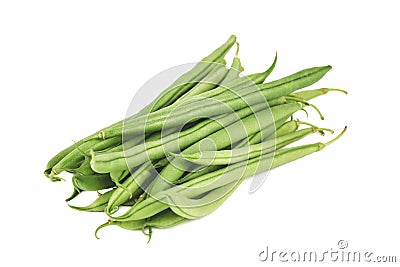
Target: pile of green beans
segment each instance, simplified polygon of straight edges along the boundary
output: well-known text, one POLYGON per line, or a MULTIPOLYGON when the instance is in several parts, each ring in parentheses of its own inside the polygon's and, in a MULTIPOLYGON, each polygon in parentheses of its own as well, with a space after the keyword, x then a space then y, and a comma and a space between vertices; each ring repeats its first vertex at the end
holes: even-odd
POLYGON ((244 179, 309 155, 332 143, 342 136, 346 129, 330 141, 293 146, 289 146, 314 133, 324 134, 333 130, 319 127, 294 118, 296 113, 311 107, 324 119, 319 109, 308 101, 332 91, 348 93, 342 89, 327 88, 300 90, 317 83, 332 67, 324 66, 305 69, 275 81, 265 82, 275 67, 278 55, 266 71, 243 76, 244 69, 238 55, 240 46, 236 41, 236 36, 232 35, 228 40, 170 85, 149 104, 135 114, 86 137, 61 151, 49 161, 44 172, 45 176, 54 182, 64 180, 62 172, 72 173, 73 192, 66 200, 71 208, 81 211, 105 213, 109 220, 97 228, 95 234, 103 227, 113 225, 130 230, 140 230, 151 238, 152 228, 166 228, 208 215, 216 209, 231 195, 244 179), (75 206, 70 202, 83 192, 97 192, 97 198, 88 206, 75 206), (231 48, 236 45, 236 52, 230 66, 226 66, 225 58, 231 48))

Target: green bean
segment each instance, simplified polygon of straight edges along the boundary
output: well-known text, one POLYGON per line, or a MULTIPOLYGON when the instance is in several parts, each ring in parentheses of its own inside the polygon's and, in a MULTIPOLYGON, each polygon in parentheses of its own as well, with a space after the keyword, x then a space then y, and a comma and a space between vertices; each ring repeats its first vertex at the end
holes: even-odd
MULTIPOLYGON (((230 89, 228 90, 236 91, 243 88, 252 87, 256 85, 262 84, 265 80, 268 77, 275 67, 277 60, 277 52, 274 59, 274 60, 270 67, 265 71, 264 72, 251 74, 245 77, 241 77, 233 80, 222 83, 221 86, 211 91, 202 94, 203 97, 207 98, 211 98, 222 95, 226 92, 226 88, 230 89)), ((241 70, 244 68, 240 68, 241 70)))
POLYGON ((283 124, 276 130, 275 137, 279 137, 284 135, 289 134, 297 130, 299 126, 299 125, 298 121, 290 120, 292 121, 288 121, 283 124))
POLYGON ((324 120, 324 117, 319 109, 314 105, 310 103, 305 100, 302 99, 295 96, 292 96, 288 95, 290 96, 285 96, 286 100, 289 102, 293 101, 305 104, 305 106, 309 106, 313 108, 318 114, 319 115, 321 120, 324 120))
POLYGON ((274 59, 274 60, 270 67, 265 71, 264 72, 251 74, 245 77, 241 77, 236 79, 229 82, 224 83, 219 87, 211 91, 202 94, 203 97, 207 98, 211 98, 222 95, 227 92, 226 91, 226 87, 227 88, 233 91, 236 91, 243 88, 253 87, 254 85, 258 85, 262 84, 274 69, 277 61, 277 52, 274 59))
POLYGON ((67 202, 71 201, 73 199, 78 196, 81 192, 81 191, 74 187, 73 190, 73 191, 70 196, 66 199, 64 200, 67 202))
MULTIPOLYGON (((223 167, 215 165, 211 165, 207 167, 195 172, 191 172, 187 173, 184 177, 180 178, 177 182, 177 184, 181 184, 188 181, 219 169, 223 167)), ((299 125, 300 124, 296 121, 292 120, 284 123, 276 130, 275 137, 283 136, 283 135, 291 133, 297 130, 299 125)), ((261 133, 264 131, 261 131, 253 135, 249 140, 245 140, 237 144, 236 147, 239 148, 250 145, 258 144, 261 140, 261 133), (260 135, 260 139, 256 137, 256 135, 260 135)), ((272 135, 268 135, 267 137, 271 136, 272 135)))
POLYGON ((209 119, 202 122, 193 127, 183 131, 179 135, 179 141, 177 144, 177 134, 167 136, 161 140, 141 144, 125 151, 109 153, 92 153, 91 166, 92 169, 99 173, 106 173, 113 169, 128 169, 127 164, 131 167, 139 165, 149 160, 155 160, 165 156, 165 151, 175 151, 185 148, 230 124, 236 123, 238 119, 249 115, 255 112, 261 111, 265 108, 266 104, 262 103, 252 106, 254 107, 246 107, 233 113, 219 117, 215 120, 209 119))
MULTIPOLYGON (((115 210, 117 206, 124 202, 128 197, 130 192, 138 189, 140 185, 140 181, 139 184, 133 181, 136 179, 135 174, 130 177, 121 185, 122 189, 117 191, 119 193, 115 193, 115 197, 108 207, 106 212, 111 213, 115 210)), ((249 107, 241 113, 240 111, 236 114, 231 114, 231 118, 227 117, 224 117, 219 120, 211 121, 219 130, 224 125, 237 119, 236 116, 243 116, 248 115, 255 111, 262 109, 264 107, 261 105, 255 106, 252 111, 249 107)), ((148 163, 141 167, 139 173, 139 177, 142 177, 143 173, 145 174, 144 176, 147 180, 149 173, 153 174, 151 163, 148 163), (151 168, 150 171, 146 169, 151 168), (146 172, 143 171, 146 170, 146 172)), ((187 136, 192 143, 195 140, 199 140, 203 137, 195 139, 192 130, 187 136)), ((164 156, 163 152, 167 150, 167 146, 165 144, 160 146, 160 153, 164 156)), ((132 153, 132 158, 137 164, 138 157, 138 153, 134 152, 136 153, 132 153)), ((146 146, 147 155, 145 155, 145 161, 149 154, 149 150, 151 146, 146 146)), ((110 164, 113 168, 117 165, 116 161, 111 161, 110 164)), ((121 158, 122 164, 125 164, 126 160, 123 158, 121 158)), ((126 156, 129 152, 123 152, 122 157, 126 156)), ((194 128, 195 132, 198 134, 199 132, 198 128, 194 128)), ((184 137, 180 137, 180 141, 181 143, 184 137)), ((208 133, 205 135, 203 136, 208 136, 208 133)), ((100 170, 95 168, 98 172, 100 170)), ((169 161, 165 161, 166 164, 169 161)), ((118 169, 122 169, 119 166, 118 169)))
MULTIPOLYGON (((123 152, 125 157, 127 154, 134 154, 136 155, 141 152, 128 152, 129 149, 139 149, 133 145, 119 145, 119 146, 109 150, 105 151, 99 151, 100 153, 99 154, 111 153, 116 152, 120 153, 122 158, 122 153, 120 152, 123 152)), ((161 137, 161 132, 156 132, 158 133, 153 134, 148 138, 145 141, 150 142, 154 141, 159 142, 160 138, 166 138, 166 136, 174 134, 177 135, 177 131, 179 131, 175 128, 173 128, 165 130, 165 133, 163 132, 161 137), (168 131, 171 130, 173 131, 168 131)), ((288 103, 287 102, 285 98, 286 97, 279 97, 279 98, 268 101, 269 108, 270 107, 272 107, 284 104, 288 103)), ((213 118, 214 120, 218 120, 223 117, 228 116, 224 114, 219 117, 213 118)), ((192 123, 193 127, 199 127, 198 122, 194 123, 192 123)), ((198 128, 193 128, 192 131, 198 131, 198 128)), ((167 138, 168 140, 173 137, 171 136, 167 138)), ((113 154, 117 158, 117 154, 113 154)), ((180 132, 181 136, 184 133, 180 132)), ((205 122, 203 123, 207 123, 209 122, 205 122)), ((148 145, 145 146, 148 147, 148 145)), ((192 127, 187 127, 190 128, 192 127)), ((129 139, 128 142, 130 141, 129 139)))
MULTIPOLYGON (((240 146, 243 146, 249 144, 257 144, 261 142, 267 138, 271 137, 274 135, 276 137, 285 133, 287 133, 290 129, 295 127, 296 126, 291 123, 282 129, 279 129, 287 123, 287 119, 280 119, 275 122, 275 127, 267 127, 256 133, 247 137, 241 141, 240 146), (285 128, 287 127, 288 129, 285 128)), ((292 130, 294 131, 298 128, 294 129, 292 130)), ((296 124, 298 123, 293 123, 296 124)))
POLYGON ((273 160, 272 168, 275 168, 282 165, 293 161, 308 155, 312 153, 320 151, 320 150, 336 141, 344 134, 347 129, 347 125, 342 132, 340 134, 330 141, 326 143, 322 143, 320 142, 312 144, 305 145, 279 150, 275 153, 275 156, 273 160))
MULTIPOLYGON (((277 52, 271 65, 265 71, 244 76, 242 62, 238 56, 239 46, 233 34, 227 41, 175 80, 152 101, 138 112, 93 134, 86 137, 60 152, 49 161, 44 172, 46 177, 53 181, 64 180, 59 175, 64 171, 72 174, 73 193, 66 200, 71 208, 81 211, 104 212, 109 218, 108 222, 101 225, 95 231, 96 238, 99 230, 107 226, 114 225, 131 230, 140 230, 151 239, 153 228, 167 228, 186 221, 207 216, 221 206, 247 177, 269 170, 311 154, 334 142, 343 135, 347 128, 327 143, 315 143, 293 147, 294 143, 316 132, 333 131, 294 119, 294 113, 302 109, 308 115, 308 106, 315 109, 323 120, 320 110, 309 101, 330 91, 348 92, 340 89, 324 88, 312 90, 302 90, 318 81, 331 69, 330 65, 305 69, 272 82, 265 82, 276 66, 277 52), (97 191, 98 197, 85 207, 73 206, 70 201, 85 191, 97 191), (230 67, 226 66, 225 56, 236 43, 237 48, 230 67)), ((251 187, 258 182, 260 177, 255 177, 251 187)))
POLYGON ((231 165, 227 171, 223 168, 189 181, 181 185, 181 187, 174 187, 159 193, 155 197, 150 197, 139 203, 123 215, 113 218, 120 221, 138 220, 150 217, 170 207, 166 202, 161 202, 172 195, 181 194, 188 198, 192 198, 219 187, 225 186, 234 182, 239 183, 247 177, 264 171, 269 168, 274 168, 301 158, 315 152, 319 151, 326 146, 334 142, 343 135, 347 128, 347 126, 339 135, 332 140, 324 144, 320 142, 301 146, 294 147, 278 150, 275 155, 265 154, 258 158, 254 158, 244 163, 241 162, 231 165), (238 178, 237 175, 237 169, 243 174, 238 178), (194 187, 201 190, 193 190, 194 187), (268 163, 272 160, 272 165, 268 163), (190 191, 186 190, 190 187, 190 191))
POLYGON ((98 240, 98 231, 106 226, 115 225, 127 230, 142 230, 142 232, 149 236, 148 243, 151 238, 151 229, 149 235, 144 232, 144 228, 151 228, 153 227, 162 229, 171 227, 181 223, 187 220, 187 219, 180 216, 176 214, 169 209, 167 209, 155 215, 150 218, 141 220, 123 221, 107 220, 109 221, 101 225, 95 230, 95 236, 98 240))
POLYGON ((103 194, 99 194, 98 198, 95 201, 88 205, 83 207, 76 206, 69 204, 68 203, 69 207, 70 207, 76 210, 82 211, 93 212, 100 212, 104 211, 107 205, 109 199, 113 192, 113 190, 109 190, 111 191, 108 191, 103 194))
POLYGON ((45 173, 48 178, 57 180, 57 177, 55 176, 65 170, 71 171, 70 170, 75 168, 79 168, 79 163, 83 158, 85 156, 84 151, 89 148, 93 150, 99 150, 104 149, 108 147, 116 142, 121 141, 121 137, 117 137, 111 138, 107 140, 102 140, 99 142, 92 140, 86 140, 84 139, 74 143, 74 144, 59 153, 50 160, 46 168, 45 173))
POLYGON ((182 153, 180 154, 170 153, 170 155, 181 159, 187 160, 195 164, 200 165, 226 165, 248 160, 253 158, 258 157, 263 154, 269 153, 288 145, 289 144, 304 138, 310 134, 313 133, 326 130, 331 131, 331 130, 323 128, 310 127, 310 128, 303 129, 275 138, 269 139, 261 143, 231 150, 207 151, 203 151, 190 154, 182 153))
POLYGON ((220 83, 228 71, 224 65, 217 64, 213 63, 216 65, 211 73, 208 74, 204 79, 200 81, 189 91, 179 99, 176 103, 177 103, 183 99, 191 97, 202 93, 210 90, 216 87, 216 85, 220 83))
MULTIPOLYGON (((233 193, 243 180, 243 178, 252 175, 252 171, 250 174, 244 174, 242 179, 227 184, 212 190, 205 196, 202 198, 208 198, 207 202, 198 198, 193 199, 185 198, 185 196, 180 194, 167 194, 167 198, 171 209, 178 215, 188 219, 196 219, 207 215, 215 210, 233 193)), ((270 158, 273 159, 271 168, 274 168, 312 153, 320 150, 326 145, 335 141, 343 134, 346 129, 336 138, 326 144, 319 143, 281 150, 274 155, 269 155, 270 158)), ((310 133, 315 132, 319 129, 313 127, 311 128, 301 130, 297 132, 303 131, 302 137, 310 133)), ((260 170, 255 169, 254 172, 257 173, 264 170, 264 167, 260 170)), ((268 163, 266 164, 258 164, 258 166, 264 166, 268 167, 268 163)), ((289 138, 291 142, 296 140, 289 138)), ((325 130, 332 131, 329 129, 322 129, 325 130)), ((280 141, 276 142, 280 144, 280 141)), ((259 155, 262 156, 261 152, 259 155)))
POLYGON ((95 236, 98 240, 99 239, 98 235, 98 231, 103 228, 111 225, 115 225, 127 230, 141 230, 146 224, 146 220, 142 220, 122 221, 115 221, 109 220, 109 221, 97 227, 95 231, 95 236))
POLYGON ((77 149, 71 152, 64 157, 55 165, 53 167, 51 171, 53 174, 57 175, 63 171, 67 169, 74 169, 79 167, 79 163, 81 163, 85 158, 85 154, 82 152, 87 150, 97 142, 96 140, 91 140, 79 145, 77 149), (75 154, 74 151, 78 151, 75 154))
POLYGON ((111 180, 118 186, 116 187, 120 187, 122 186, 120 182, 130 173, 129 169, 125 169, 117 170, 119 169, 114 169, 109 172, 111 180))
MULTIPOLYGON (((173 109, 167 107, 152 113, 147 116, 143 116, 127 121, 124 130, 124 134, 139 134, 143 132, 150 133, 155 131, 159 131, 163 128, 175 127, 199 117, 206 115, 210 117, 222 114, 225 112, 219 105, 215 105, 215 101, 220 101, 234 110, 238 110, 247 106, 273 99, 292 93, 296 90, 303 88, 314 83, 324 76, 326 72, 330 70, 331 66, 326 66, 307 69, 273 82, 260 85, 258 89, 253 89, 245 88, 238 90, 234 93, 229 90, 225 90, 229 93, 218 96, 212 99, 206 98, 198 98, 204 94, 194 97, 195 100, 184 102, 174 110, 174 117, 168 120, 170 114, 173 109), (260 90, 265 98, 260 97, 260 90)), ((112 128, 114 129, 104 131, 100 134, 108 138, 122 134, 122 128, 112 128)))
POLYGON ((156 99, 158 99, 155 104, 151 111, 157 110, 173 103, 177 99, 184 94, 190 89, 194 86, 193 81, 195 81, 195 84, 202 79, 211 71, 214 65, 206 62, 215 62, 223 58, 228 52, 235 43, 236 41, 236 36, 232 35, 226 42, 214 51, 208 56, 202 59, 202 61, 197 64, 191 70, 184 74, 179 78, 156 99), (172 88, 175 90, 168 90, 172 88))
MULTIPOLYGON (((246 117, 240 121, 233 124, 207 137, 211 140, 223 140, 226 142, 219 142, 218 144, 225 148, 229 143, 231 137, 235 138, 235 135, 225 136, 229 133, 238 133, 237 128, 243 126, 241 125, 246 125, 247 133, 255 132, 259 131, 259 126, 257 120, 257 116, 251 115, 246 117)), ((276 119, 285 120, 293 113, 301 108, 301 105, 292 103, 284 105, 271 108, 272 116, 276 119)), ((176 168, 173 163, 177 163, 173 161, 173 162, 167 165, 161 172, 158 176, 163 177, 163 179, 169 179, 166 181, 174 182, 180 178, 184 171, 180 168, 176 168)), ((161 191, 166 185, 163 180, 159 179, 160 183, 153 183, 151 191, 152 193, 161 191)), ((193 150, 197 151, 198 148, 197 143, 189 147, 188 151, 193 150)))
POLYGON ((237 49, 230 68, 228 72, 221 82, 221 85, 224 85, 231 82, 239 77, 240 72, 241 72, 244 70, 242 66, 240 58, 238 56, 239 50, 240 48, 239 43, 236 43, 237 47, 237 49))
POLYGON ((74 186, 75 187, 85 191, 97 191, 99 190, 111 188, 115 186, 115 184, 111 179, 110 175, 108 174, 101 174, 85 175, 75 174, 72 178, 72 182, 74 186))
MULTIPOLYGON (((103 141, 99 143, 97 140, 90 140, 83 143, 78 146, 76 144, 76 148, 66 155, 53 166, 51 172, 53 174, 51 177, 55 178, 57 174, 61 173, 63 171, 68 171, 73 173, 76 172, 82 172, 83 167, 79 167, 86 157, 85 153, 90 149, 94 150, 94 151, 103 149, 109 146, 121 141, 121 137, 114 137, 103 141)), ((87 169, 87 166, 84 167, 87 169)))
MULTIPOLYGON (((213 141, 217 150, 224 148, 239 140, 243 139, 243 134, 249 135, 258 132, 260 128, 265 128, 274 122, 262 122, 267 124, 263 127, 259 125, 260 121, 259 120, 260 113, 256 113, 243 118, 242 120, 228 126, 208 136, 207 139, 213 141)), ((183 175, 185 170, 190 169, 190 165, 183 161, 179 161, 179 159, 174 158, 161 172, 152 185, 151 190, 151 194, 161 191, 169 187, 169 183, 174 183, 183 175)), ((301 105, 295 103, 291 103, 271 108, 271 114, 274 119, 278 120, 287 119, 292 114, 300 109, 301 105)), ((183 153, 198 152, 200 141, 192 145, 183 151, 183 153)))
MULTIPOLYGON (((76 206, 69 204, 67 205, 72 208, 76 210, 82 211, 93 212, 104 212, 107 206, 109 200, 113 193, 115 192, 116 188, 114 188, 102 194, 98 193, 98 197, 90 204, 86 206, 80 207, 82 206, 76 206)), ((136 201, 130 199, 128 200, 127 200, 123 203, 120 205, 132 206, 135 202, 136 201)), ((134 198, 139 197, 139 195, 143 192, 138 192, 138 194, 133 196, 134 198)))
POLYGON ((292 94, 294 96, 302 99, 308 101, 312 99, 325 94, 331 91, 336 91, 341 92, 345 94, 347 94, 347 92, 346 91, 341 89, 327 88, 321 88, 319 89, 310 90, 300 91, 296 92, 292 94))
POLYGON ((277 59, 277 52, 276 52, 274 60, 272 64, 266 71, 259 73, 251 74, 246 77, 255 83, 255 84, 259 84, 263 83, 266 79, 271 73, 274 69, 276 65, 277 59))
POLYGON ((146 180, 148 184, 149 181, 157 175, 156 168, 158 166, 164 166, 168 163, 168 159, 164 158, 157 163, 155 167, 151 161, 145 163, 140 167, 126 179, 121 188, 117 188, 112 195, 109 200, 106 211, 107 214, 111 214, 116 211, 118 207, 130 198, 135 192, 142 191, 142 188, 146 186, 146 180))
POLYGON ((286 104, 287 104, 286 98, 282 96, 268 101, 266 102, 268 102, 268 106, 271 108, 275 106, 286 104))
POLYGON ((206 195, 199 199, 200 198, 191 199, 179 194, 167 195, 168 202, 172 211, 181 218, 186 219, 197 219, 208 215, 214 211, 223 204, 223 203, 236 189, 240 184, 240 182, 233 182, 228 184, 214 189, 208 192, 206 195), (203 200, 207 198, 209 200, 203 200))
MULTIPOLYGON (((231 123, 235 124, 231 128, 242 126, 242 122, 237 120, 238 117, 243 117, 251 115, 254 111, 257 114, 266 112, 262 110, 265 105, 259 104, 253 107, 253 110, 249 107, 215 121, 211 120, 204 123, 208 130, 201 131, 203 124, 198 124, 201 128, 190 129, 188 134, 181 135, 179 141, 179 146, 178 148, 174 138, 171 142, 158 143, 155 145, 143 144, 138 150, 128 151, 110 154, 93 154, 91 165, 92 169, 99 173, 108 172, 114 168, 119 169, 127 169, 126 165, 128 162, 129 168, 147 161, 157 159, 165 156, 165 151, 177 151, 177 149, 183 149, 204 138, 215 132, 220 131, 225 126, 230 127, 231 123)), ((288 106, 279 106, 271 108, 276 112, 282 113, 288 106)), ((297 103, 294 107, 298 107, 297 103)))
MULTIPOLYGON (((276 137, 292 132, 296 131, 298 128, 298 123, 295 121, 291 120, 289 121, 284 121, 286 122, 280 121, 275 123, 276 127, 275 126, 276 130, 275 135, 276 137)), ((247 146, 250 144, 257 144, 274 134, 275 133, 268 133, 262 130, 261 131, 247 137, 242 140, 238 143, 237 147, 242 147, 247 146)))
MULTIPOLYGON (((63 180, 63 179, 54 175, 50 175, 54 172, 52 172, 54 166, 67 155, 76 148, 74 147, 76 146, 71 146, 61 151, 52 158, 48 163, 44 172, 45 176, 49 178, 52 182, 63 180)), ((80 145, 85 142, 82 140, 78 142, 77 141, 76 145, 80 145)))
POLYGON ((75 169, 67 169, 67 171, 68 171, 75 174, 84 175, 92 175, 96 173, 91 169, 90 164, 90 159, 86 157, 85 157, 83 161, 80 164, 79 162, 79 167, 75 169))
POLYGON ((186 220, 186 219, 180 216, 173 212, 169 209, 167 209, 149 218, 144 226, 148 226, 162 229, 163 228, 168 228, 176 225, 186 220))

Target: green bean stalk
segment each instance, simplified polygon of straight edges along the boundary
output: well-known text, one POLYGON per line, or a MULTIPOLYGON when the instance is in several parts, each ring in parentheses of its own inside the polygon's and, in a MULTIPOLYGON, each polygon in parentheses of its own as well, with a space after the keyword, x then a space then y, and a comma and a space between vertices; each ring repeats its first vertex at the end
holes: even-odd
POLYGON ((323 120, 324 116, 319 108, 311 101, 330 92, 348 93, 342 89, 332 88, 304 89, 318 82, 330 69, 330 65, 309 68, 273 81, 266 81, 275 68, 278 56, 276 52, 273 62, 265 71, 244 75, 236 36, 232 35, 225 42, 170 85, 145 107, 135 114, 100 130, 72 144, 50 159, 44 171, 45 176, 54 182, 64 180, 62 172, 72 173, 73 192, 66 200, 73 210, 91 212, 103 212, 108 218, 107 222, 99 226, 94 233, 97 238, 99 229, 113 225, 124 229, 141 231, 151 239, 153 228, 167 228, 206 216, 221 206, 246 178, 264 172, 307 156, 333 143, 343 135, 347 127, 329 141, 296 145, 317 133, 323 136, 327 133, 334 134, 333 130, 295 119, 298 112, 312 110, 323 120), (78 206, 70 203, 84 191, 97 193, 93 202, 85 206, 78 206), (227 67, 225 57, 236 44, 236 49, 232 63, 227 67))

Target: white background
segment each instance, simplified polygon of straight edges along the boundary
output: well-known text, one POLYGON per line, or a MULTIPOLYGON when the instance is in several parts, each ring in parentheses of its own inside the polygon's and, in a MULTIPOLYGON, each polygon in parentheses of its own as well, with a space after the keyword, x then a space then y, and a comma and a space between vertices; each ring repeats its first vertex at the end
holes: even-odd
MULTIPOLYGON (((396 255, 399 262, 399 161, 398 152, 399 54, 398 26, 400 22, 396 1, 193 1, 163 1, 10 1, 2 1, 0 5, 0 27, 1 151, 2 180, 1 203, 1 260, 10 266, 39 264, 43 266, 156 266, 161 264, 179 266, 260 266, 272 263, 258 261, 258 255, 267 245, 274 250, 324 251, 337 248, 338 239, 347 240, 352 251, 372 251, 379 255, 396 255), (249 180, 219 209, 208 217, 170 229, 155 231, 150 245, 140 232, 130 232, 114 227, 104 228, 98 241, 93 235, 94 228, 106 220, 105 215, 79 212, 68 208, 64 200, 73 188, 69 182, 51 183, 42 174, 48 159, 61 149, 91 133, 122 118, 136 90, 148 79, 166 68, 200 59, 227 39, 230 34, 236 34, 241 45, 240 56, 247 73, 261 71, 270 64, 276 50, 279 54, 277 67, 270 79, 279 78, 304 68, 329 64, 334 67, 315 87, 336 87, 349 90, 349 95, 331 93, 315 101, 324 113, 327 120, 320 122, 310 109, 311 120, 322 126, 333 127, 338 133, 346 124, 350 128, 340 141, 318 153, 272 171, 262 188, 254 194, 248 195, 249 180)), ((313 140, 329 139, 315 136, 313 140)))

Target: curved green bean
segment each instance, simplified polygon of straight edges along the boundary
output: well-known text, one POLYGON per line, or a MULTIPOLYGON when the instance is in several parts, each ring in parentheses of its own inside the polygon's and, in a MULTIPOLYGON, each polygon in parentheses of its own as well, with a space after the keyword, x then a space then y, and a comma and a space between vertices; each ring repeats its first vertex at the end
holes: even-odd
POLYGON ((330 129, 310 127, 310 128, 303 129, 281 136, 276 137, 278 138, 269 139, 261 143, 231 150, 207 151, 203 151, 190 154, 183 153, 179 154, 174 153, 170 153, 171 156, 192 162, 197 165, 203 165, 207 166, 212 165, 226 165, 248 160, 274 151, 288 145, 289 144, 304 138, 310 134, 320 131, 328 130, 330 129))
POLYGON ((108 174, 99 174, 85 175, 75 174, 72 178, 72 182, 75 188, 86 191, 96 191, 111 188, 115 186, 115 184, 111 179, 110 175, 108 174))
POLYGON ((263 83, 270 74, 271 74, 275 67, 277 62, 277 53, 276 51, 274 60, 272 64, 266 71, 259 73, 251 74, 246 77, 255 83, 255 84, 259 84, 263 83))

